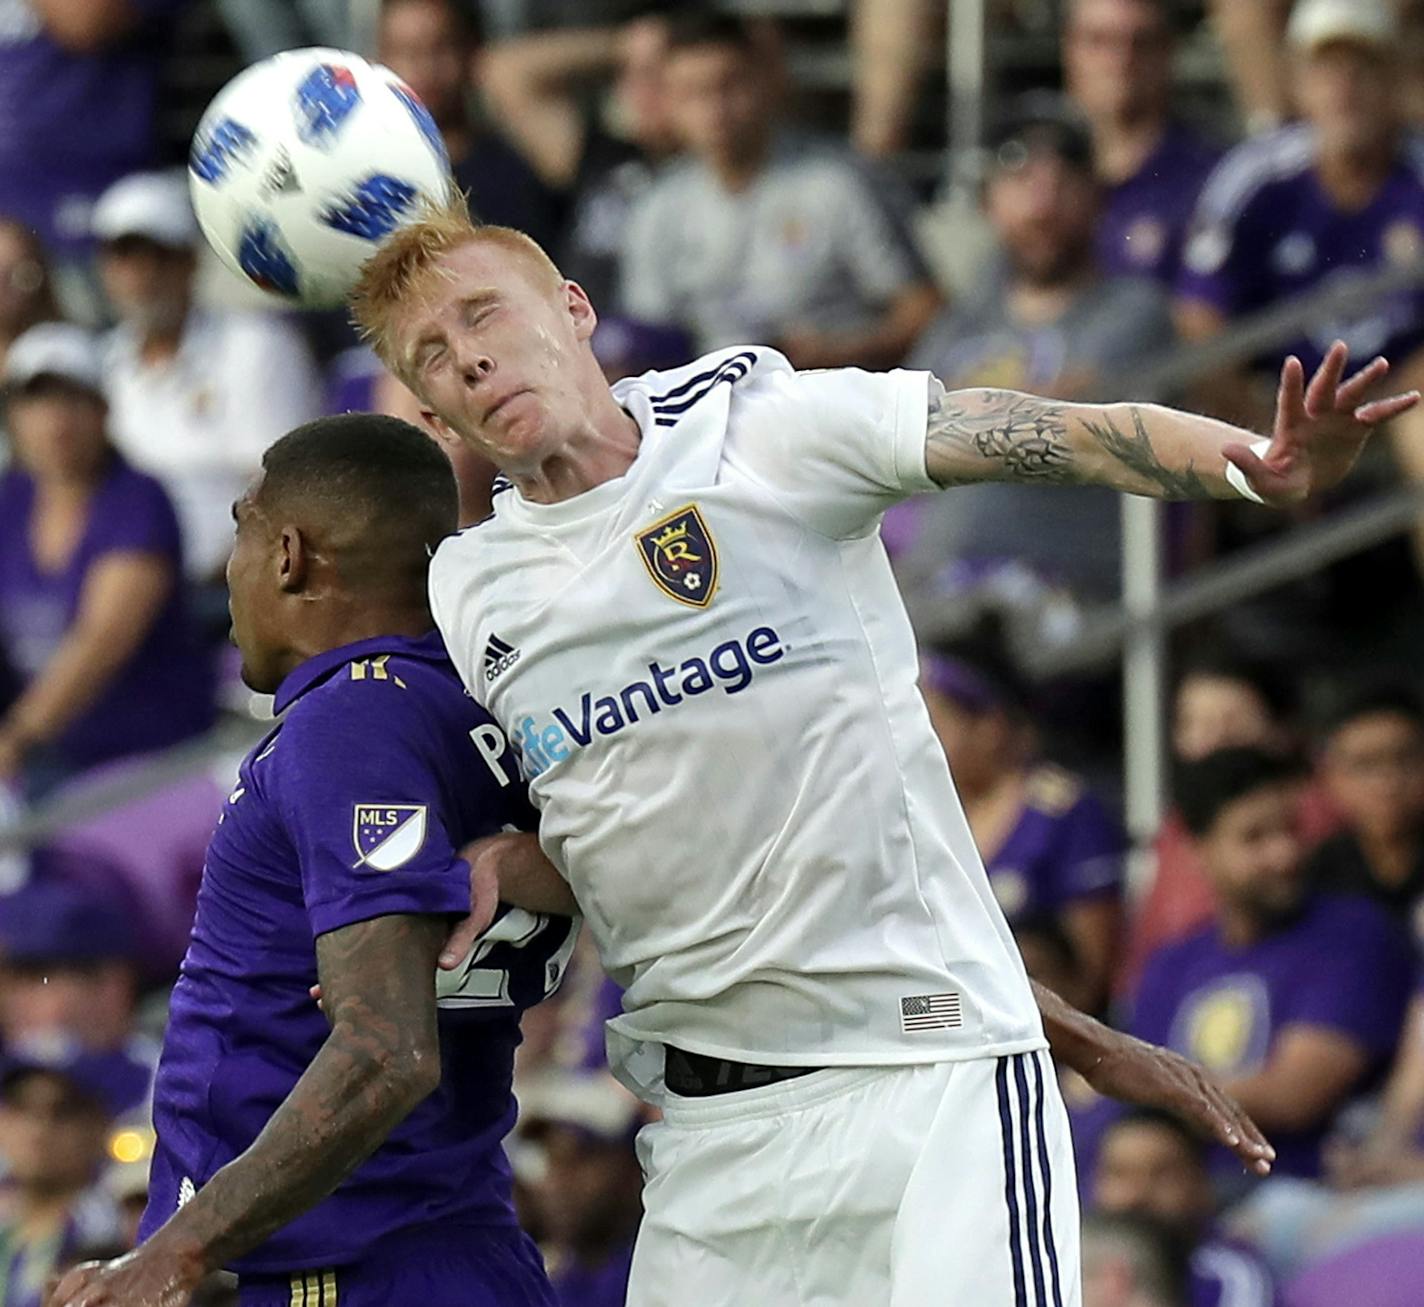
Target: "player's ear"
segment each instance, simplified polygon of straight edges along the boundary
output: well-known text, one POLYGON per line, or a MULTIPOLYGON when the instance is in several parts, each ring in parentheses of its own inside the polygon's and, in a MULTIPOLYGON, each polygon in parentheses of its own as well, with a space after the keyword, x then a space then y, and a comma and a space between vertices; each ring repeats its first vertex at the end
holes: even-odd
POLYGON ((573 322, 576 338, 580 340, 587 340, 591 338, 598 321, 597 314, 587 294, 577 282, 565 281, 563 288, 566 308, 573 322))
POLYGON ((310 564, 310 556, 306 541, 300 529, 295 526, 283 526, 279 534, 276 561, 278 586, 283 593, 291 594, 301 592, 306 586, 310 564))
POLYGON ((448 453, 452 450, 460 448, 463 443, 458 435, 437 415, 432 410, 421 408, 420 413, 421 421, 437 444, 448 453))

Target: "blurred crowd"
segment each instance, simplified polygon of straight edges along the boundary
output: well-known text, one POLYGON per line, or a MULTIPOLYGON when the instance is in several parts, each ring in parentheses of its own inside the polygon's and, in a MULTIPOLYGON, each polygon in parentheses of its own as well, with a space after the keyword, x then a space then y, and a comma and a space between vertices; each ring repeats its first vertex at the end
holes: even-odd
MULTIPOLYGON (((55 1268, 132 1245, 152 1143, 146 1101, 167 992, 185 943, 206 842, 261 704, 240 688, 225 641, 230 509, 275 437, 318 413, 369 408, 418 421, 419 406, 336 314, 281 312, 217 268, 203 246, 162 122, 161 92, 198 10, 223 34, 215 81, 272 52, 310 43, 362 50, 394 69, 429 106, 475 214, 537 237, 600 309, 596 349, 610 381, 737 342, 774 345, 800 367, 928 368, 951 386, 997 386, 1086 401, 1167 400, 1264 428, 1285 358, 1313 366, 1338 337, 1363 361, 1386 352, 1403 387, 1424 381, 1424 7, 1409 0, 986 0, 992 51, 1052 47, 1051 59, 994 65, 982 149, 941 168, 945 0, 846 0, 831 10, 848 72, 834 106, 809 94, 794 5, 545 0, 0 0, 0 827, 23 835, 0 853, 0 1307, 34 1307, 55 1268), (1279 326, 1232 348, 1242 323, 1275 312, 1279 326), (1364 300, 1339 294, 1362 277, 1380 281, 1364 300)), ((1116 672, 1042 673, 1122 580, 1118 500, 1107 492, 984 485, 904 504, 887 515, 883 535, 924 636, 923 689, 995 889, 1033 975, 1091 1011, 1206 1063, 1253 1113, 1280 1152, 1275 1177, 1256 1183, 1169 1117, 1116 1110, 1065 1069, 1086 1213, 1086 1307, 1399 1307, 1424 1302, 1424 623, 1424 525, 1178 631, 1172 641, 1170 812, 1154 839, 1134 849, 1117 817, 1121 785, 1116 672)), ((518 1076, 523 1120, 511 1145, 522 1208, 569 1307, 621 1305, 642 1184, 632 1141, 646 1113, 604 1070, 601 1025, 620 997, 583 953, 561 993, 529 1016, 518 1076)), ((1248 505, 1173 505, 1162 522, 1172 576, 1289 536, 1394 486, 1424 482, 1424 414, 1385 431, 1341 497, 1286 519, 1248 505)), ((457 465, 465 521, 488 512, 492 469, 472 458, 457 465)))

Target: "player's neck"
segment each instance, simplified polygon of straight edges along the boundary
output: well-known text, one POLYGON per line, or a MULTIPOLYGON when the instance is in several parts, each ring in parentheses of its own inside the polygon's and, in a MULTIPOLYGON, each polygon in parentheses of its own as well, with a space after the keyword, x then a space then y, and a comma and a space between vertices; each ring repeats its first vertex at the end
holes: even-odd
POLYGON ((605 390, 602 397, 590 404, 586 420, 560 447, 558 452, 532 470, 506 473, 521 497, 534 503, 551 504, 573 498, 626 473, 636 459, 643 437, 637 423, 617 402, 610 391, 605 390))
POLYGON ((308 630, 292 632, 290 649, 282 673, 284 677, 310 659, 333 650, 367 640, 393 637, 419 639, 436 629, 434 620, 425 606, 371 605, 360 597, 353 595, 349 603, 335 602, 321 614, 313 613, 308 630))

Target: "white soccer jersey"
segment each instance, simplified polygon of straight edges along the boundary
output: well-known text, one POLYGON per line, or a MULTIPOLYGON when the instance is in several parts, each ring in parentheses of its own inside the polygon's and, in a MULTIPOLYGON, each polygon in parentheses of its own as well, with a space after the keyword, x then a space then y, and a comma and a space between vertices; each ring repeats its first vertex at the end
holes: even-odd
POLYGON ((542 846, 573 887, 606 967, 626 991, 624 1013, 611 1022, 610 1053, 623 1080, 656 1099, 664 1044, 746 1062, 818 1066, 904 1063, 995 1056, 1044 1046, 1041 1024, 1014 941, 994 900, 920 693, 915 643, 877 529, 882 512, 898 499, 932 487, 924 463, 928 373, 797 372, 773 349, 721 350, 685 368, 618 382, 613 391, 643 431, 639 454, 626 474, 560 504, 536 505, 501 483, 491 519, 443 543, 430 572, 433 610, 461 676, 515 742, 540 812, 542 846))

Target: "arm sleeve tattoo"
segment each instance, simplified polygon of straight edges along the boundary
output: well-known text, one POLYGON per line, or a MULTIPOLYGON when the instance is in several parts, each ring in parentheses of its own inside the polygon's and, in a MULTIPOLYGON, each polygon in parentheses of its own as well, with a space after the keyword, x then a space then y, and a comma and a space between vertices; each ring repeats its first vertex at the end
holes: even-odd
POLYGON ((391 1130, 439 1083, 440 1063, 433 976, 448 924, 436 917, 398 915, 378 918, 326 933, 317 940, 319 974, 332 1031, 320 1051, 250 1147, 215 1175, 155 1238, 165 1235, 198 1254, 210 1269, 228 1263, 325 1198, 381 1145, 391 1130))
POLYGON ((926 437, 926 471, 942 488, 980 481, 1014 481, 1047 484, 1093 484, 1165 499, 1207 499, 1231 494, 1222 474, 1202 476, 1198 463, 1222 464, 1219 450, 1227 431, 1222 424, 1165 409, 1131 404, 1092 406, 1066 403, 1012 391, 985 389, 948 391, 937 381, 931 386, 926 437))

